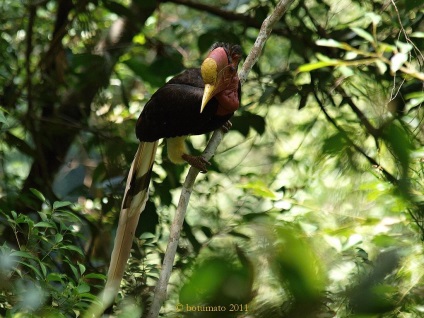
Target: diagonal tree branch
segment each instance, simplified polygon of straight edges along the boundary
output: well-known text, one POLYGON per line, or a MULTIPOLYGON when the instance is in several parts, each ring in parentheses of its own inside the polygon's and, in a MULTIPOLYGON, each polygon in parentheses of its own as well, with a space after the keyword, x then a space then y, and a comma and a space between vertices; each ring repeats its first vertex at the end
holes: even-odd
MULTIPOLYGON (((228 21, 238 22, 242 22, 244 25, 255 28, 260 29, 262 25, 260 21, 249 15, 244 13, 239 13, 232 11, 226 10, 216 6, 198 2, 190 0, 164 0, 161 2, 166 2, 178 4, 183 5, 187 7, 214 15, 228 21)), ((272 33, 287 37, 290 36, 290 30, 283 28, 275 28, 272 33)))
MULTIPOLYGON (((196 178, 199 173, 198 169, 191 167, 184 182, 176 213, 171 227, 169 240, 165 255, 163 264, 159 279, 156 286, 154 296, 150 310, 147 316, 149 318, 154 318, 158 317, 160 309, 166 298, 167 288, 172 269, 181 232, 182 227, 186 213, 187 208, 196 178)), ((239 77, 242 84, 244 83, 251 69, 258 59, 261 53, 267 39, 271 33, 273 26, 278 22, 294 0, 280 0, 271 15, 266 18, 262 24, 259 34, 255 42, 254 46, 251 50, 244 63, 239 74, 239 77)), ((208 160, 212 157, 224 136, 224 134, 221 129, 217 129, 213 134, 207 146, 202 155, 208 160)))

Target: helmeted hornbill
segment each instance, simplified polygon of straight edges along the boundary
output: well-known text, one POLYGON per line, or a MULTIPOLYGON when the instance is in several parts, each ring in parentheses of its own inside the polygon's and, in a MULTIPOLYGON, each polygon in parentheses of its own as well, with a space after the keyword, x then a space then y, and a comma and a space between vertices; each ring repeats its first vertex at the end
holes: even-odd
POLYGON ((185 146, 185 139, 187 135, 198 135, 212 131, 226 124, 240 104, 241 87, 237 72, 242 53, 240 46, 221 43, 217 43, 212 46, 207 57, 199 68, 188 69, 170 80, 153 94, 137 120, 136 133, 140 143, 128 176, 120 217, 109 269, 105 291, 109 290, 110 296, 115 296, 118 290, 130 252, 133 239, 139 217, 145 206, 148 196, 148 190, 151 172, 159 139, 167 138, 168 156, 172 162, 177 163, 187 162, 205 173, 208 162, 202 157, 189 155, 185 146))

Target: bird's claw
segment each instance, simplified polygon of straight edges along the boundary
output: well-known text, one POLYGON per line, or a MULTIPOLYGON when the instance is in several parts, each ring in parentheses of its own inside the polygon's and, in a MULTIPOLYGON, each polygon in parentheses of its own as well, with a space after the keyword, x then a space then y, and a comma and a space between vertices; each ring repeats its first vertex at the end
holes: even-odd
POLYGON ((205 173, 209 170, 207 170, 207 166, 210 166, 211 164, 209 161, 202 156, 196 156, 185 154, 182 155, 183 160, 184 160, 192 166, 200 170, 201 173, 205 173))
POLYGON ((232 124, 229 120, 225 122, 221 127, 222 132, 224 133, 228 133, 232 126, 232 124))

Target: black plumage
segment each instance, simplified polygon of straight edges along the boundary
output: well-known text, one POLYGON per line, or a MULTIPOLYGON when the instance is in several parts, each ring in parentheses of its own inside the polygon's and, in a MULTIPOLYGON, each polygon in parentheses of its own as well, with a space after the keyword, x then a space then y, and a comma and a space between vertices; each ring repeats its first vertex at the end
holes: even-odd
MULTIPOLYGON (((168 138, 187 135, 197 135, 206 133, 214 130, 220 127, 232 117, 233 113, 222 116, 216 115, 218 107, 218 102, 215 97, 210 100, 202 113, 200 113, 200 107, 204 90, 204 83, 202 79, 200 69, 197 68, 187 69, 187 70, 173 78, 162 87, 154 93, 150 100, 145 106, 137 121, 136 130, 137 138, 141 141, 151 142, 163 138, 168 138)), ((238 92, 239 100, 241 93, 241 87, 239 84, 238 92)))

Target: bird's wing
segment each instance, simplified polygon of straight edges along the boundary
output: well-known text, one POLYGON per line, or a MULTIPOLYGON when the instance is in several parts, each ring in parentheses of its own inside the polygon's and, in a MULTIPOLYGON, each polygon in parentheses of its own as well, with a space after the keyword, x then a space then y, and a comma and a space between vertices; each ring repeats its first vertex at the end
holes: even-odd
POLYGON ((157 140, 161 138, 168 138, 187 135, 202 134, 212 131, 219 127, 228 120, 231 116, 224 118, 217 117, 216 114, 218 103, 215 97, 211 99, 202 113, 200 113, 200 109, 203 93, 203 88, 196 87, 184 84, 167 84, 155 93, 146 105, 137 122, 136 129, 136 134, 139 140, 146 141, 150 141, 157 140))

